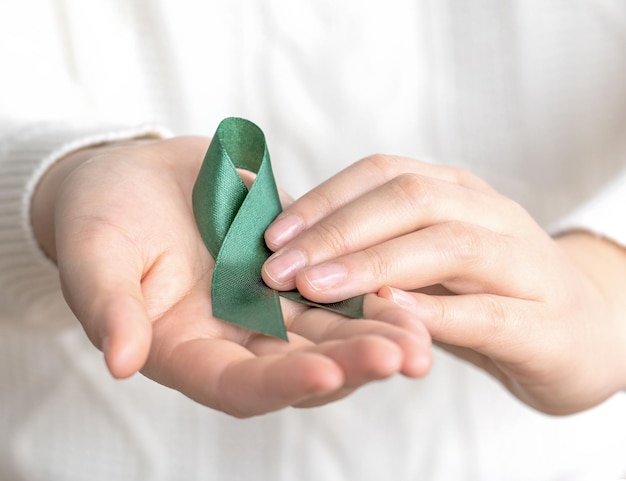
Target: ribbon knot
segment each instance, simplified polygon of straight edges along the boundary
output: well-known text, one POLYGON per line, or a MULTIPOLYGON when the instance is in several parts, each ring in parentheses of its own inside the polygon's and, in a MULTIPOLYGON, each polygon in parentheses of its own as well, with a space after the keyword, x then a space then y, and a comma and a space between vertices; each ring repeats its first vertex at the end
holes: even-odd
POLYGON ((288 340, 278 295, 306 304, 327 309, 355 318, 362 318, 362 296, 331 304, 318 304, 304 298, 296 291, 278 292, 268 287, 261 278, 262 265, 271 253, 265 244, 263 234, 269 225, 282 210, 264 135, 260 128, 251 122, 240 118, 227 118, 220 123, 207 151, 193 190, 192 198, 194 215, 201 237, 215 261, 211 290, 213 315, 230 323, 268 335, 288 340), (256 173, 256 177, 249 190, 237 172, 237 167, 256 173))

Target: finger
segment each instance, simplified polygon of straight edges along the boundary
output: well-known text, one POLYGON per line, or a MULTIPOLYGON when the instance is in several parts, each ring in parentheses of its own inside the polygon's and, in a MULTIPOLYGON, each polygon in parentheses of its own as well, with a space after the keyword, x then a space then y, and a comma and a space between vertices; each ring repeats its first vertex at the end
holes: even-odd
POLYGON ((528 389, 542 391, 541 385, 549 385, 554 391, 556 383, 560 382, 563 373, 580 361, 581 349, 572 347, 568 338, 568 329, 546 329, 545 315, 539 302, 522 300, 486 294, 478 294, 455 296, 432 296, 407 292, 386 287, 379 294, 414 312, 428 328, 436 343, 449 352, 469 362, 491 374, 515 395, 530 405, 547 412, 552 409, 549 395, 547 405, 529 395, 528 389))
MULTIPOLYGON (((512 363, 532 363, 532 354, 527 347, 539 344, 530 342, 534 339, 541 339, 544 333, 541 320, 542 316, 539 302, 523 300, 488 294, 476 294, 449 296, 431 296, 426 294, 409 292, 394 288, 386 287, 379 291, 380 296, 391 300, 400 306, 406 308, 422 321, 434 339, 438 342, 469 349, 500 361, 512 363), (532 322, 526 322, 529 318, 532 322)), ((479 363, 478 357, 471 358, 479 363)))
POLYGON ((277 354, 258 357, 239 344, 222 339, 193 339, 183 342, 178 342, 175 335, 158 337, 166 340, 158 346, 147 363, 144 373, 156 381, 180 391, 197 402, 237 417, 247 417, 266 413, 302 402, 311 397, 315 397, 334 392, 342 386, 344 379, 342 370, 329 358, 313 352, 297 351, 289 355, 277 354))
MULTIPOLYGON (((256 178, 256 173, 243 169, 236 169, 243 181, 245 185, 248 190, 250 189, 253 183, 256 178)), ((293 198, 285 191, 279 188, 278 187, 279 200, 284 209, 289 206, 293 203, 293 198)))
POLYGON ((397 371, 409 377, 419 377, 425 375, 431 367, 432 359, 430 337, 423 325, 410 313, 375 295, 368 295, 365 299, 364 312, 370 319, 350 319, 335 313, 319 309, 308 309, 292 319, 287 320, 289 330, 317 344, 339 340, 347 341, 366 337, 368 341, 369 351, 361 344, 345 345, 341 358, 332 358, 349 374, 357 371, 372 372, 378 368, 385 373, 395 362, 399 362, 397 371), (379 340, 385 341, 382 345, 379 340))
POLYGON ((478 226, 457 222, 448 222, 423 229, 367 249, 303 269, 296 275, 296 286, 303 296, 318 302, 334 302, 367 292, 376 292, 381 286, 388 285, 409 290, 439 284, 456 293, 484 292, 526 298, 536 298, 543 295, 542 288, 545 284, 536 269, 545 253, 532 251, 524 244, 511 237, 500 235, 478 226))
MULTIPOLYGON (((338 349, 339 360, 330 350, 325 353, 338 361, 342 368, 347 369, 346 380, 341 388, 331 393, 320 396, 312 396, 294 406, 297 407, 313 407, 323 405, 344 398, 360 387, 372 381, 389 377, 397 372, 389 362, 387 372, 381 370, 379 365, 369 371, 367 377, 362 374, 364 366, 362 359, 366 357, 372 360, 371 351, 371 346, 367 346, 368 352, 361 355, 349 352, 343 345, 335 342, 333 347, 338 349), (355 360, 359 369, 359 375, 351 376, 350 364, 354 364, 355 360)), ((413 355, 405 352, 400 372, 407 377, 419 378, 427 375, 432 366, 433 359, 430 338, 426 330, 422 325, 424 335, 413 355)), ((362 338, 363 348, 366 348, 365 342, 370 341, 362 338)), ((393 316, 390 318, 395 320, 398 316, 393 316)), ((406 310, 400 310, 406 315, 406 310)), ((357 323, 353 320, 348 322, 357 323)), ((322 346, 329 344, 325 342, 322 346)))
MULTIPOLYGON (((564 414, 578 411, 576 394, 596 384, 606 386, 606 373, 610 377, 611 373, 595 369, 585 372, 588 360, 586 347, 594 341, 589 338, 594 335, 587 329, 582 337, 574 334, 578 328, 570 318, 564 320, 557 317, 546 317, 546 307, 543 303, 483 294, 439 297, 390 290, 392 296, 424 321, 437 343, 453 354, 467 360, 489 373, 497 379, 518 398, 536 409, 553 414, 564 414)), ((600 388, 600 397, 594 397, 588 405, 594 405, 603 400, 606 392, 600 388)))
POLYGON ((388 326, 385 330, 381 329, 379 335, 383 335, 398 344, 402 350, 404 358, 401 372, 404 376, 417 378, 425 376, 431 369, 433 360, 432 353, 432 342, 430 334, 423 323, 414 315, 406 310, 390 304, 386 298, 372 294, 365 297, 364 313, 367 318, 374 319, 388 326))
MULTIPOLYGON (((373 295, 365 296, 364 309, 366 317, 375 321, 355 321, 321 309, 301 309, 302 305, 284 299, 280 299, 287 320, 289 343, 267 336, 254 336, 245 346, 257 356, 280 353, 284 354, 303 349, 322 353, 318 344, 336 340, 348 341, 365 336, 378 336, 387 340, 399 347, 403 358, 399 371, 410 377, 421 377, 429 371, 432 363, 431 341, 430 336, 424 325, 408 312, 386 299, 373 295), (339 327, 343 323, 350 323, 345 326, 339 327), (312 311, 305 316, 306 311, 312 311)), ((357 361, 356 367, 366 372, 371 369, 361 359, 362 345, 351 346, 346 343, 341 349, 341 358, 350 361, 357 361), (357 350, 353 353, 349 350, 353 347, 357 350)), ((385 366, 394 364, 384 356, 376 344, 372 342, 372 350, 368 358, 373 362, 382 361, 381 369, 386 370, 385 366)), ((353 372, 353 367, 344 364, 341 359, 330 356, 348 373, 353 372)), ((389 373, 380 376, 388 377, 389 373)), ((378 378, 374 376, 370 380, 378 378)))
POLYGON ((464 186, 478 191, 494 193, 493 189, 479 178, 462 169, 423 162, 403 157, 375 155, 366 158, 345 169, 297 200, 283 212, 267 230, 265 234, 266 243, 273 250, 277 250, 300 233, 348 202, 402 174, 414 174, 464 186))
POLYGON ((403 355, 397 344, 382 336, 370 334, 357 336, 346 340, 326 341, 311 347, 309 351, 322 355, 332 360, 340 366, 344 374, 343 388, 355 389, 369 382, 387 378, 402 371, 403 355))
POLYGON ((403 360, 397 345, 382 337, 370 335, 353 338, 346 341, 328 341, 318 345, 314 348, 315 352, 322 354, 335 361, 342 368, 345 378, 342 386, 329 394, 311 396, 295 405, 299 407, 313 407, 329 403, 344 398, 359 388, 371 382, 388 378, 401 371, 403 360))
POLYGON ((275 289, 290 290, 295 287, 294 278, 297 271, 308 265, 313 265, 378 244, 387 240, 442 222, 457 221, 474 224, 498 232, 516 232, 524 226, 529 216, 514 202, 498 195, 488 194, 459 185, 415 174, 404 174, 400 175, 340 207, 298 236, 270 257, 263 267, 262 274, 266 283, 275 289))
POLYGON ((131 244, 113 229, 108 230, 91 228, 75 229, 71 232, 64 232, 61 226, 57 235, 58 264, 65 298, 93 344, 104 352, 106 363, 113 376, 120 378, 128 377, 141 369, 147 358, 151 340, 151 323, 145 308, 140 282, 142 275, 142 266, 137 252, 131 244))
MULTIPOLYGON (((367 382, 397 373, 399 369, 397 346, 384 338, 365 339, 366 337, 324 342, 320 346, 290 331, 290 343, 258 335, 240 335, 239 330, 222 323, 196 322, 202 313, 210 315, 210 306, 206 302, 206 295, 194 291, 180 304, 155 321, 153 347, 143 373, 161 383, 179 390, 199 402, 239 417, 244 417, 268 412, 291 405, 302 405, 312 400, 332 399, 367 382)), ((288 309, 289 315, 297 315, 302 309, 288 309)))

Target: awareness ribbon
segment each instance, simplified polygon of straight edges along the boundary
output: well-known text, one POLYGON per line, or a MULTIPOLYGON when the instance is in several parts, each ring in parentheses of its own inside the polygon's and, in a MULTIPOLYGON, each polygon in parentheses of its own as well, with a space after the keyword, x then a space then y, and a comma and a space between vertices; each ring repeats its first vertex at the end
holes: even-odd
POLYGON ((231 117, 221 122, 209 146, 193 189, 192 199, 194 216, 202 239, 215 260, 211 291, 213 315, 235 325, 287 340, 287 336, 279 300, 279 295, 310 306, 319 307, 354 318, 363 318, 363 296, 329 304, 319 304, 306 299, 296 291, 278 292, 268 287, 263 281, 261 275, 262 265, 271 253, 264 241, 264 231, 282 210, 271 166, 270 159, 264 135, 260 128, 248 120, 231 117), (237 171, 237 167, 256 173, 256 178, 248 191, 237 171))

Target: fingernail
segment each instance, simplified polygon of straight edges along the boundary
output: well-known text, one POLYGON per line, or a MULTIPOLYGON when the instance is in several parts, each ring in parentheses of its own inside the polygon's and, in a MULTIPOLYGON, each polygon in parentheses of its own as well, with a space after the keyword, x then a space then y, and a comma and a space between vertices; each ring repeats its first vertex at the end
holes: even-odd
POLYGON ((398 305, 404 307, 414 307, 418 305, 415 300, 411 294, 405 291, 395 288, 387 287, 391 296, 391 300, 398 305))
POLYGON ((304 275, 311 287, 316 290, 326 290, 336 286, 346 278, 347 272, 344 265, 336 263, 330 263, 312 267, 304 271, 304 275))
POLYGON ((298 234, 304 229, 304 222, 299 216, 292 214, 288 214, 282 217, 279 216, 268 228, 265 233, 265 240, 274 247, 280 247, 284 245, 298 234))
POLYGON ((306 258, 303 252, 297 249, 292 250, 287 250, 286 252, 275 254, 269 259, 265 265, 265 272, 271 279, 278 283, 283 283, 293 277, 297 271, 306 265, 306 258))

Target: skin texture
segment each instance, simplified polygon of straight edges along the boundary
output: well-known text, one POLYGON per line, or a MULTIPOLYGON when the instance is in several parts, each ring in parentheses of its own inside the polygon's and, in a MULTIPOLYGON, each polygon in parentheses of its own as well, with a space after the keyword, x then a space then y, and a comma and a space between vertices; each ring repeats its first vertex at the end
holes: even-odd
POLYGON ((429 164, 402 157, 375 155, 352 165, 289 206, 266 231, 266 242, 275 253, 262 268, 265 282, 277 289, 297 289, 312 300, 329 302, 366 292, 376 292, 411 311, 428 329, 436 343, 492 374, 524 403, 547 413, 565 414, 587 409, 626 387, 626 252, 620 246, 580 231, 554 239, 544 232, 521 206, 496 192, 479 178, 463 170, 429 164))
MULTIPOLYGON (((318 309, 310 309, 285 300, 282 304, 290 342, 270 338, 235 327, 211 316, 210 288, 213 260, 198 234, 191 207, 191 190, 210 139, 198 137, 181 137, 168 140, 141 140, 80 150, 57 162, 43 178, 33 198, 31 213, 34 233, 45 253, 58 264, 65 299, 94 345, 103 351, 108 370, 117 378, 125 378, 139 371, 155 381, 178 390, 200 403, 238 417, 248 417, 292 406, 316 406, 344 397, 363 384, 399 374, 417 378, 428 373, 432 360, 430 336, 424 326, 407 310, 388 299, 372 294, 366 297, 365 312, 370 320, 355 321, 318 309)), ((248 184, 254 179, 249 173, 241 173, 248 184)))

